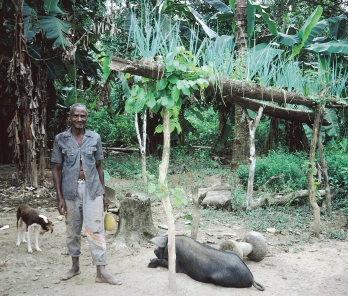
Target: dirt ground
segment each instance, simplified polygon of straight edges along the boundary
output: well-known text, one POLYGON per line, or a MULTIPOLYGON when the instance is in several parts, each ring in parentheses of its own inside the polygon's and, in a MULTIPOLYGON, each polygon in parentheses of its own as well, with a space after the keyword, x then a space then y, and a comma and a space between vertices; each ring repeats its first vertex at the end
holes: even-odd
MULTIPOLYGON (((153 252, 154 246, 150 243, 136 251, 132 250, 120 251, 112 242, 114 232, 107 232, 108 271, 123 281, 123 285, 117 286, 94 283, 95 268, 91 263, 91 258, 86 238, 82 236, 81 274, 68 281, 61 281, 59 277, 70 268, 71 260, 66 254, 65 243, 65 222, 56 211, 54 190, 49 181, 42 187, 32 191, 10 187, 10 178, 0 173, 0 226, 9 225, 8 229, 0 230, 0 295, 140 295, 241 295, 348 295, 348 241, 342 241, 312 238, 310 243, 287 246, 285 235, 268 233, 262 233, 266 238, 269 250, 268 254, 262 262, 255 262, 245 259, 247 265, 253 273, 255 280, 266 287, 262 293, 253 287, 242 289, 226 288, 198 282, 183 274, 176 274, 177 292, 168 291, 168 270, 164 268, 149 269, 147 265, 155 256, 153 252), (28 253, 26 243, 16 246, 17 234, 15 212, 19 203, 30 203, 41 213, 45 215, 54 222, 54 232, 45 234, 38 239, 42 252, 37 252, 34 247, 34 236, 31 234, 33 253, 28 253)), ((231 224, 206 224, 205 229, 200 230, 198 240, 202 242, 208 242, 216 249, 224 239, 241 239, 250 229, 243 229, 240 223, 236 222, 231 224)), ((154 225, 158 226, 166 223, 165 215, 160 204, 156 202, 153 206, 154 225)), ((177 218, 176 229, 179 234, 190 234, 183 218, 177 218)))

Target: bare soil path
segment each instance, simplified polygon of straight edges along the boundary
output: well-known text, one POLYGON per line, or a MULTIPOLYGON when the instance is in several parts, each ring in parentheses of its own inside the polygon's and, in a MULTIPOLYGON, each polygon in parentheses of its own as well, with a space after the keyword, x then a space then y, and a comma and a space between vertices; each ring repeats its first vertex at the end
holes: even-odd
MULTIPOLYGON (((154 256, 153 252, 154 246, 150 243, 135 250, 128 250, 121 252, 111 244, 114 232, 107 232, 108 246, 108 271, 123 281, 123 285, 117 286, 95 283, 95 268, 92 264, 86 237, 82 238, 81 274, 68 281, 61 281, 59 277, 70 268, 71 260, 65 251, 65 221, 58 219, 59 215, 55 208, 54 190, 49 186, 38 189, 30 193, 22 191, 7 189, 9 184, 2 182, 0 189, 0 226, 9 225, 8 229, 0 230, 0 295, 133 295, 137 296, 152 295, 273 295, 331 295, 348 295, 348 242, 344 241, 310 238, 311 243, 288 245, 286 236, 277 234, 265 233, 270 253, 262 262, 255 262, 245 259, 246 263, 252 272, 256 281, 265 286, 266 290, 262 293, 253 287, 244 289, 226 288, 195 281, 184 274, 176 274, 177 292, 168 291, 168 270, 163 268, 151 269, 146 266, 154 256), (15 212, 18 204, 22 202, 31 202, 34 207, 54 221, 55 226, 53 234, 47 233, 40 237, 41 252, 28 253, 26 243, 16 247, 17 232, 15 212)), ((207 223, 205 229, 200 230, 198 240, 202 242, 210 241, 212 246, 217 248, 224 238, 242 238, 250 229, 243 229, 239 222, 227 225, 207 223)), ((154 203, 153 212, 155 226, 166 224, 165 215, 160 204, 154 203)), ((184 220, 179 217, 176 222, 177 233, 190 235, 184 220)))

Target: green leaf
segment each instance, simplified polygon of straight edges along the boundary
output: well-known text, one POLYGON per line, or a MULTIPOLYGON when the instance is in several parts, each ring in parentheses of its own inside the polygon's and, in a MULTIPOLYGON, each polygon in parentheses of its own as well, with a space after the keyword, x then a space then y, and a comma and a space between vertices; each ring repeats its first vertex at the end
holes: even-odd
POLYGON ((192 222, 193 220, 193 216, 188 214, 187 213, 184 217, 184 219, 192 222))
POLYGON ((146 101, 146 105, 150 108, 153 109, 157 103, 156 99, 153 95, 153 97, 149 99, 146 101))
POLYGON ((182 204, 182 200, 179 198, 174 198, 173 203, 174 206, 180 206, 182 204))
MULTIPOLYGON (((272 35, 276 36, 278 35, 277 26, 275 22, 271 20, 271 19, 268 13, 264 10, 264 6, 263 5, 251 3, 251 2, 252 1, 248 0, 247 4, 248 6, 251 5, 261 14, 262 18, 267 24, 267 26, 272 35)), ((252 11, 251 12, 252 14, 252 11)))
POLYGON ((44 8, 47 13, 53 12, 59 14, 63 14, 63 12, 57 5, 59 1, 60 0, 44 0, 44 8))
POLYGON ((186 81, 184 80, 178 80, 176 83, 177 87, 179 90, 185 87, 186 85, 186 81))
POLYGON ((42 27, 42 28, 46 33, 47 38, 50 39, 55 39, 53 43, 53 49, 60 47, 64 49, 67 47, 71 46, 71 42, 67 39, 66 35, 68 35, 71 27, 69 22, 64 21, 59 19, 53 16, 39 16, 39 21, 42 27))
POLYGON ((177 102, 180 96, 180 90, 176 87, 178 86, 174 85, 171 91, 171 96, 175 103, 176 102, 177 102))
POLYGON ((222 14, 231 14, 232 12, 231 8, 221 1, 217 0, 206 0, 204 1, 208 3, 222 14))
POLYGON ((155 131, 155 133, 163 133, 163 125, 159 124, 161 125, 156 126, 155 131))
POLYGON ((301 42, 301 39, 296 35, 290 35, 284 34, 280 32, 278 32, 279 39, 279 43, 283 44, 287 46, 293 46, 301 42))
POLYGON ((341 41, 332 41, 325 43, 317 44, 313 44, 306 49, 317 53, 331 53, 331 54, 335 53, 339 53, 348 54, 348 41, 344 40, 339 40, 341 41))
POLYGON ((192 106, 188 109, 199 119, 199 120, 204 121, 204 118, 201 112, 202 111, 199 111, 196 107, 192 106))
POLYGON ((247 1, 247 35, 249 39, 253 36, 254 32, 255 20, 255 16, 256 10, 255 6, 250 3, 250 1, 247 1))
POLYGON ((183 94, 189 96, 191 93, 190 89, 186 87, 183 87, 182 90, 183 94))
POLYGON ((141 110, 142 112, 142 110, 144 106, 144 104, 143 100, 137 99, 134 105, 134 111, 135 113, 139 113, 141 110))
POLYGON ((132 89, 130 91, 131 96, 136 97, 137 95, 137 93, 139 89, 139 85, 135 84, 133 84, 132 89))
POLYGON ((156 190, 156 185, 152 183, 148 184, 148 190, 149 194, 153 194, 156 190))
POLYGON ((162 90, 165 89, 168 83, 167 79, 165 78, 162 79, 157 82, 157 86, 158 90, 162 90))
POLYGON ((168 77, 168 81, 172 84, 176 84, 179 78, 175 75, 172 75, 168 77))
POLYGON ((293 57, 299 54, 301 50, 309 36, 312 30, 318 22, 318 21, 322 14, 323 8, 319 6, 316 9, 306 21, 304 25, 300 30, 297 36, 301 39, 301 43, 295 46, 293 52, 292 57, 293 57))
POLYGON ((103 77, 105 81, 108 77, 111 71, 111 68, 109 67, 110 61, 111 60, 109 56, 105 56, 104 58, 103 65, 103 77))
POLYGON ((134 111, 134 101, 132 97, 131 97, 127 99, 125 103, 125 108, 126 112, 133 113, 134 111))
POLYGON ((161 104, 161 105, 165 107, 169 110, 175 105, 175 103, 173 99, 167 96, 162 96, 159 101, 161 104))
POLYGON ((213 30, 209 28, 203 20, 203 17, 195 10, 191 7, 188 7, 190 11, 197 21, 199 23, 200 23, 205 33, 206 33, 209 38, 216 38, 218 36, 213 30))
POLYGON ((205 79, 199 78, 201 79, 197 79, 197 83, 200 87, 204 89, 205 88, 209 85, 209 82, 205 79))

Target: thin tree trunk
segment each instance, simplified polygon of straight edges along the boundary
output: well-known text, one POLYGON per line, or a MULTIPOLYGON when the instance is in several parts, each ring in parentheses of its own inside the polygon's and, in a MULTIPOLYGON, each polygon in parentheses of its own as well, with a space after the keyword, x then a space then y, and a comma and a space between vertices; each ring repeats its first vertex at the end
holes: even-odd
MULTIPOLYGON (((249 173, 247 190, 246 199, 247 207, 246 205, 247 210, 251 209, 253 190, 254 179, 256 163, 256 155, 255 140, 255 136, 256 130, 258 126, 262 115, 263 109, 264 108, 260 107, 256 117, 255 120, 251 118, 248 118, 249 135, 250 155, 250 166, 249 173)), ((244 110, 245 116, 249 117, 247 113, 247 109, 244 110)))
POLYGON ((321 165, 322 167, 324 183, 324 187, 326 194, 325 199, 322 206, 326 211, 330 213, 331 211, 331 193, 329 183, 328 168, 327 163, 325 159, 324 149, 323 146, 321 133, 319 131, 318 140, 318 147, 321 165))
MULTIPOLYGON (((167 189, 162 198, 162 202, 166 213, 168 226, 168 237, 169 277, 169 288, 172 292, 176 290, 176 263, 175 240, 175 227, 173 213, 171 204, 167 189)), ((163 138, 164 136, 163 146, 162 161, 159 167, 159 182, 162 187, 167 187, 167 180, 166 182, 168 172, 170 152, 170 117, 169 112, 167 108, 163 108, 163 138)))
POLYGON ((147 183, 146 164, 146 136, 147 138, 146 129, 146 123, 147 115, 145 110, 143 117, 143 125, 142 123, 143 131, 143 139, 141 139, 141 136, 139 130, 138 115, 136 112, 135 117, 135 125, 137 136, 138 139, 141 157, 142 177, 144 183, 147 183))
POLYGON ((315 159, 315 154, 317 143, 318 136, 320 132, 321 127, 321 123, 324 116, 324 110, 322 107, 321 102, 316 110, 316 114, 312 133, 312 137, 310 146, 309 159, 309 165, 307 173, 308 184, 309 188, 309 199, 313 209, 314 218, 313 227, 314 236, 319 237, 320 225, 320 209, 318 205, 316 200, 316 196, 314 180, 314 173, 316 168, 315 159))
MULTIPOLYGON (((231 167, 234 168, 238 167, 239 164, 246 164, 248 161, 249 140, 248 134, 249 134, 247 122, 243 119, 244 117, 243 112, 243 108, 237 105, 235 107, 235 117, 234 134, 234 138, 232 152, 231 167)), ((235 0, 235 11, 236 33, 236 48, 239 56, 242 56, 246 52, 247 44, 247 9, 246 11, 247 4, 245 0, 235 0)))

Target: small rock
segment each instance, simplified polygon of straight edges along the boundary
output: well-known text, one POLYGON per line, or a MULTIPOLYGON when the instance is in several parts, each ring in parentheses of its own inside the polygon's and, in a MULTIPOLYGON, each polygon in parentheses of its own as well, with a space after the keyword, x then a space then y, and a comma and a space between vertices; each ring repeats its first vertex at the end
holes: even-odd
POLYGON ((60 280, 58 279, 51 281, 51 284, 59 284, 60 282, 60 280))
POLYGON ((31 280, 33 281, 37 281, 39 278, 40 277, 35 277, 31 280))
POLYGON ((60 221, 64 220, 63 219, 63 216, 61 215, 60 215, 56 218, 60 221))
POLYGON ((168 230, 168 226, 163 224, 159 225, 158 224, 158 228, 165 229, 163 230, 168 230))
POLYGON ((272 233, 274 234, 276 231, 276 229, 274 228, 267 228, 267 230, 266 228, 267 232, 272 233))
POLYGON ((222 236, 230 236, 231 237, 236 236, 236 233, 222 233, 222 236))

